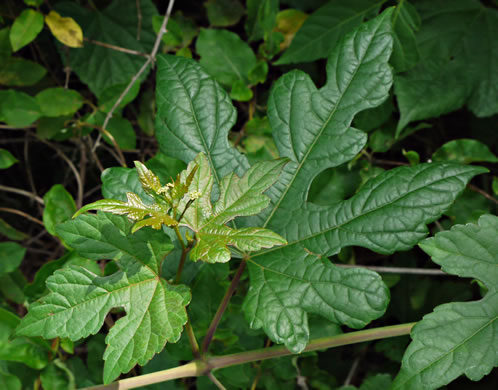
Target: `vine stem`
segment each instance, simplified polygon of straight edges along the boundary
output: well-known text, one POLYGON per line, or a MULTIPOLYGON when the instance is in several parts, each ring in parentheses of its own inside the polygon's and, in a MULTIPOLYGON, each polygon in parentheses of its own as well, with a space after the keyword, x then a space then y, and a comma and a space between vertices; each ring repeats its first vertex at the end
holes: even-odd
MULTIPOLYGON (((207 375, 214 370, 236 365, 269 359, 293 355, 285 346, 273 346, 273 347, 238 353, 220 356, 207 357, 203 360, 195 360, 187 364, 177 367, 140 376, 125 379, 106 385, 92 386, 82 390, 117 390, 130 389, 175 379, 207 375)), ((408 323, 398 325, 382 327, 346 333, 344 334, 311 340, 303 352, 308 352, 381 339, 406 335, 408 335, 415 323, 408 323)))
POLYGON ((216 330, 227 307, 231 297, 235 291, 237 287, 241 277, 246 267, 246 260, 247 259, 243 258, 238 268, 236 273, 229 286, 225 294, 209 327, 205 337, 202 344, 201 355, 207 352, 211 343, 216 330))
MULTIPOLYGON (((150 54, 147 59, 139 70, 132 78, 127 86, 116 101, 111 109, 107 114, 104 120, 102 127, 106 128, 114 112, 121 103, 124 98, 143 73, 154 60, 155 62, 155 58, 159 49, 162 37, 166 31, 166 27, 171 14, 172 10, 175 0, 169 0, 168 6, 159 31, 156 38, 153 48, 150 54)), ((100 134, 95 143, 93 151, 99 146, 100 140, 100 134)))

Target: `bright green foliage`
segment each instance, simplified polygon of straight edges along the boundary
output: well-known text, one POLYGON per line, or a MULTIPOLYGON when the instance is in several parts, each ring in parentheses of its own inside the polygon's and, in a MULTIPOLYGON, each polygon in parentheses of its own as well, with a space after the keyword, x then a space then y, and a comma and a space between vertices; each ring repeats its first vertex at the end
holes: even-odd
POLYGON ((204 3, 204 7, 206 8, 208 20, 212 26, 224 27, 233 25, 237 23, 244 14, 244 8, 239 0, 209 0, 204 3))
POLYGON ((309 62, 321 58, 326 58, 339 41, 342 36, 361 24, 367 14, 379 8, 383 4, 385 0, 341 0, 329 2, 317 10, 306 20, 301 28, 296 34, 290 46, 276 63, 281 65, 285 64, 301 62, 309 62))
POLYGON ((403 72, 408 70, 417 64, 419 56, 416 38, 416 33, 420 27, 421 22, 420 18, 414 6, 406 0, 399 1, 393 14, 394 44, 391 62, 397 72, 403 72))
POLYGON ((100 213, 95 216, 84 215, 59 226, 57 230, 66 243, 76 249, 80 255, 95 260, 111 258, 116 260, 120 270, 110 276, 102 277, 82 267, 73 266, 56 271, 46 282, 50 293, 31 305, 29 312, 17 330, 17 334, 42 336, 46 338, 66 337, 74 341, 99 331, 109 310, 116 307, 123 307, 128 314, 116 322, 106 338, 107 348, 105 354, 104 382, 109 383, 122 372, 127 372, 137 363, 142 365, 163 349, 166 342, 174 342, 179 339, 183 326, 187 320, 185 307, 190 301, 190 290, 184 285, 171 285, 159 277, 161 262, 172 247, 164 233, 150 231, 131 234, 131 224, 123 217, 100 213))
MULTIPOLYGON (((140 40, 137 40, 137 11, 135 2, 123 2, 115 0, 105 9, 97 12, 86 9, 73 2, 62 3, 55 8, 63 16, 73 17, 83 30, 84 36, 98 41, 148 54, 152 49, 155 38, 152 27, 152 17, 158 13, 154 5, 150 0, 141 0, 140 3, 142 20, 141 25, 140 40)), ((138 72, 144 61, 143 57, 124 53, 86 42, 83 48, 69 49, 71 67, 78 76, 98 98, 109 86, 128 83, 132 76, 138 72)), ((141 78, 142 81, 148 73, 145 71, 141 78)))
POLYGON ((488 146, 476 140, 470 139, 459 139, 457 140, 450 141, 433 153, 432 157, 433 161, 451 161, 466 164, 483 161, 495 163, 498 162, 498 158, 489 150, 488 146))
POLYGON ((26 252, 25 248, 14 242, 0 242, 0 277, 8 273, 15 271, 21 263, 23 259, 26 252))
POLYGON ((10 41, 14 52, 17 51, 35 39, 42 29, 44 24, 44 19, 42 14, 32 9, 25 9, 16 19, 13 24, 10 31, 10 41))
POLYGON ((420 247, 431 256, 433 261, 439 264, 445 272, 463 277, 474 277, 484 284, 489 292, 479 301, 461 303, 457 302, 442 305, 435 308, 433 313, 426 315, 412 330, 412 341, 404 355, 401 370, 393 385, 393 389, 437 389, 464 374, 470 379, 476 381, 480 379, 498 365, 496 350, 498 343, 498 229, 498 216, 485 215, 479 219, 478 224, 456 225, 449 231, 441 232, 421 243, 420 247))
POLYGON ((206 155, 201 154, 178 176, 175 182, 162 186, 158 177, 143 164, 135 162, 140 182, 145 193, 154 199, 154 203, 150 205, 143 202, 137 194, 128 191, 126 202, 112 199, 104 199, 85 206, 78 211, 75 216, 90 210, 100 210, 118 214, 125 214, 131 219, 137 221, 132 228, 132 233, 147 225, 159 230, 162 225, 173 227, 180 225, 189 227, 195 234, 197 241, 189 255, 193 261, 201 260, 212 263, 229 261, 231 256, 227 245, 234 246, 241 251, 253 251, 287 243, 283 238, 267 229, 254 228, 233 229, 225 225, 238 216, 247 216, 256 214, 269 204, 270 199, 261 193, 274 183, 286 161, 282 160, 256 164, 240 179, 234 174, 226 176, 221 182, 219 200, 211 207, 211 194, 213 183, 213 178, 206 155))
MULTIPOLYGON (((213 182, 209 164, 205 155, 201 154, 187 168, 184 176, 190 174, 194 167, 198 167, 193 179, 191 190, 199 193, 199 198, 186 212, 180 224, 187 226, 195 232, 197 240, 196 244, 190 253, 190 258, 195 261, 200 260, 211 262, 229 262, 231 255, 226 245, 231 245, 244 252, 285 244, 286 240, 268 229, 256 228, 233 229, 224 225, 238 216, 248 216, 256 214, 268 206, 270 199, 262 193, 276 181, 286 161, 278 160, 256 164, 251 168, 240 178, 233 174, 225 176, 220 184, 219 193, 219 200, 211 207, 211 194, 213 182)), ((185 203, 189 201, 184 199, 180 204, 180 210, 185 203)))
POLYGON ((43 216, 43 220, 45 227, 50 234, 56 235, 56 226, 61 223, 69 220, 76 211, 76 206, 73 198, 62 185, 58 184, 52 187, 44 196, 45 206, 43 216))
POLYGON ((401 117, 397 130, 397 136, 407 124, 415 120, 420 120, 447 113, 466 105, 478 116, 489 116, 498 112, 498 74, 496 67, 498 51, 493 48, 498 34, 498 11, 485 7, 477 1, 470 0, 440 1, 427 0, 414 3, 421 16, 422 22, 417 38, 420 55, 419 64, 408 72, 397 76, 395 80, 395 92, 397 96, 401 117))
POLYGON ((37 94, 35 98, 43 115, 49 117, 54 117, 74 114, 83 104, 83 98, 77 91, 60 87, 48 88, 37 94))
POLYGON ((42 115, 39 106, 34 98, 25 93, 10 89, 5 91, 0 91, 0 118, 9 125, 17 127, 25 127, 31 124, 42 115))
POLYGON ((1 148, 0 149, 0 169, 6 169, 18 162, 18 161, 8 150, 1 148))

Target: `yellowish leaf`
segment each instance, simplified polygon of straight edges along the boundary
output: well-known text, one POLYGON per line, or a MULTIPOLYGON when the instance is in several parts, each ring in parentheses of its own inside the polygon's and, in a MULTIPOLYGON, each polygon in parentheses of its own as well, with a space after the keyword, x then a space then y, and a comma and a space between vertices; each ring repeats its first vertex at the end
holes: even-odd
POLYGON ((83 33, 81 28, 73 18, 69 17, 61 17, 58 13, 51 10, 49 14, 45 16, 45 21, 53 35, 62 43, 67 46, 75 48, 83 47, 83 33))
POLYGON ((287 9, 278 13, 276 19, 276 26, 274 30, 280 32, 284 35, 284 41, 280 45, 280 49, 283 50, 287 48, 290 44, 294 37, 296 33, 302 25, 308 16, 307 14, 295 9, 287 9))

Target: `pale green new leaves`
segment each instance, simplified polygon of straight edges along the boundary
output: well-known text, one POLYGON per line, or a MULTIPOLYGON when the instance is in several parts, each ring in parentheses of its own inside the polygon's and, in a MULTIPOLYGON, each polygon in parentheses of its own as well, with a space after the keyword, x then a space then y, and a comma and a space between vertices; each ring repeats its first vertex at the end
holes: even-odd
MULTIPOLYGON (((113 199, 103 199, 84 206, 75 214, 73 218, 89 210, 97 210, 104 211, 119 215, 126 215, 132 220, 139 221, 132 227, 132 233, 145 226, 150 226, 157 230, 161 228, 162 224, 169 226, 177 226, 178 222, 168 214, 171 208, 171 202, 169 203, 159 195, 163 189, 169 191, 170 186, 162 187, 159 178, 142 163, 135 161, 136 168, 138 173, 139 180, 145 193, 153 197, 156 202, 152 204, 145 204, 141 198, 136 194, 132 192, 126 192, 127 202, 113 199), (150 218, 145 219, 148 215, 150 218)), ((179 182, 174 185, 170 183, 172 189, 180 193, 181 198, 186 192, 189 186, 179 182)))
POLYGON ((437 306, 433 313, 427 315, 413 328, 411 336, 413 340, 405 352, 401 370, 393 385, 393 389, 435 389, 445 385, 463 374, 472 380, 477 381, 490 372, 498 363, 498 216, 485 215, 479 219, 478 224, 456 225, 449 231, 441 232, 421 243, 420 247, 431 256, 433 261, 441 265, 445 272, 463 277, 475 277, 484 283, 488 289, 486 296, 479 301, 461 303, 457 302, 437 306))
POLYGON ((111 258, 116 260, 121 271, 103 278, 82 267, 72 266, 57 271, 46 280, 50 293, 31 305, 28 313, 17 330, 18 334, 34 336, 38 335, 46 338, 65 337, 75 340, 86 337, 99 331, 109 310, 116 307, 123 307, 127 313, 111 329, 106 339, 107 348, 105 353, 104 382, 109 383, 121 373, 129 371, 135 364, 144 364, 164 348, 166 342, 177 342, 187 318, 185 307, 190 301, 190 290, 184 285, 170 285, 159 277, 161 262, 172 247, 164 233, 154 231, 131 233, 131 223, 121 216, 101 213, 95 215, 83 215, 76 219, 59 225, 56 232, 82 256, 96 260, 111 258))
MULTIPOLYGON (((241 251, 254 251, 279 245, 285 244, 286 240, 277 234, 267 229, 250 227, 239 229, 234 229, 225 225, 238 216, 248 216, 256 214, 268 206, 270 199, 262 193, 276 181, 287 160, 279 160, 257 163, 240 178, 233 173, 223 178, 220 184, 219 197, 213 208, 211 204, 211 195, 213 184, 213 176, 207 159, 204 154, 199 154, 195 160, 191 162, 182 176, 187 176, 196 165, 198 169, 193 178, 192 184, 189 189, 198 193, 199 197, 186 212, 180 224, 187 226, 196 233, 197 242, 190 254, 190 258, 195 261, 202 260, 212 263, 229 261, 231 256, 228 245, 234 246, 241 251)), ((184 198, 180 204, 181 210, 188 201, 184 198)))

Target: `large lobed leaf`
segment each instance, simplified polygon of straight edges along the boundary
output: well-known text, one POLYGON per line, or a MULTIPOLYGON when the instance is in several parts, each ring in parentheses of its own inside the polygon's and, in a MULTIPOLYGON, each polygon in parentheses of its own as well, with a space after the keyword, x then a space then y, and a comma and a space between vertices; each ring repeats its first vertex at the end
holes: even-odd
MULTIPOLYGON (((353 159, 366 143, 366 134, 349 126, 357 112, 378 106, 387 98, 392 82, 392 72, 388 62, 392 51, 392 10, 388 9, 378 17, 362 25, 344 38, 330 55, 327 66, 328 81, 323 88, 317 89, 307 74, 296 70, 281 77, 270 91, 268 114, 280 155, 290 159, 276 183, 265 192, 271 199, 270 205, 257 216, 235 221, 241 226, 259 226, 272 229, 287 239, 289 244, 261 252, 248 259, 251 284, 244 305, 246 317, 254 328, 262 328, 274 342, 283 343, 294 352, 302 351, 309 340, 308 313, 317 313, 336 323, 359 328, 382 315, 389 301, 389 291, 376 273, 363 269, 345 269, 334 266, 326 257, 337 253, 343 246, 358 245, 383 253, 409 249, 427 235, 426 224, 435 220, 447 209, 473 176, 486 170, 452 164, 425 164, 388 171, 365 185, 353 198, 330 207, 322 207, 307 203, 308 190, 314 177, 326 168, 338 166, 353 159)), ((235 157, 240 154, 228 145, 223 137, 221 146, 211 141, 216 133, 224 134, 233 121, 226 119, 221 127, 213 119, 233 110, 222 90, 213 83, 193 61, 162 56, 163 64, 159 66, 159 78, 169 82, 158 84, 157 97, 170 96, 158 110, 158 117, 169 121, 181 118, 177 126, 162 127, 158 134, 161 144, 185 161, 201 150, 207 151, 209 164, 215 173, 215 182, 222 188, 221 172, 246 169, 235 157), (171 97, 180 90, 194 97, 176 100, 171 97), (217 103, 209 104, 207 99, 201 100, 202 95, 218 98, 217 103), (201 127, 197 118, 207 119, 208 126, 201 127)), ((198 203, 199 214, 210 209, 210 197, 203 191, 198 203)), ((211 188, 212 181, 195 183, 201 189, 211 188)))
POLYGON ((479 219, 478 224, 456 225, 449 231, 441 232, 421 242, 420 247, 431 256, 433 261, 440 265, 445 272, 463 277, 475 277, 484 283, 488 290, 484 298, 479 301, 462 303, 456 302, 439 306, 414 326, 411 335, 413 340, 405 352, 401 370, 393 385, 393 389, 435 389, 445 385, 464 374, 471 380, 478 381, 498 365, 498 239, 498 216, 485 215, 479 219))
POLYGON ((259 217, 258 226, 268 227, 287 238, 289 245, 257 254, 251 258, 249 265, 251 284, 245 303, 246 315, 253 327, 262 327, 275 342, 283 343, 295 353, 304 349, 309 337, 307 313, 317 313, 337 323, 359 328, 382 315, 388 303, 389 293, 378 275, 363 269, 347 270, 337 268, 326 259, 313 255, 332 256, 345 246, 358 245, 383 253, 409 249, 427 234, 426 224, 438 218, 464 188, 470 178, 483 170, 478 168, 431 164, 389 171, 371 181, 355 196, 330 208, 306 203, 307 192, 313 178, 324 168, 336 166, 353 158, 364 145, 366 136, 361 132, 349 127, 356 112, 379 105, 387 97, 392 80, 392 75, 388 62, 392 47, 390 9, 377 18, 363 25, 346 37, 330 56, 327 67, 328 82, 318 91, 307 75, 297 70, 286 74, 273 87, 269 101, 269 117, 280 154, 291 159, 277 183, 268 191, 273 203, 259 217))
POLYGON ((104 382, 109 383, 121 373, 127 372, 136 364, 144 364, 164 348, 166 342, 177 342, 187 319, 185 307, 190 302, 190 290, 184 285, 170 285, 159 277, 161 263, 172 247, 164 233, 154 231, 131 233, 131 223, 121 216, 99 213, 95 215, 83 215, 75 220, 61 224, 57 229, 59 235, 82 256, 95 260, 112 258, 116 260, 120 270, 109 276, 102 277, 82 267, 72 266, 57 271, 47 279, 48 294, 30 306, 28 313, 17 330, 18 334, 34 336, 38 335, 46 338, 65 337, 75 340, 97 333, 102 326, 107 313, 113 308, 120 307, 125 309, 126 315, 117 321, 106 338, 107 348, 105 352, 104 382))

